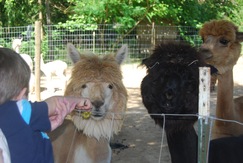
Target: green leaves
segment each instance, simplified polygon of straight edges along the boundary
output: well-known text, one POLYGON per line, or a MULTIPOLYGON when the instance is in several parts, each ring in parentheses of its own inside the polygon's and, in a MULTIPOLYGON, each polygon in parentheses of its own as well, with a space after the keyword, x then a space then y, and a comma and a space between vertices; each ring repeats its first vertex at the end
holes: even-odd
POLYGON ((219 19, 223 18, 230 19, 242 26, 243 14, 243 0, 205 0, 201 1, 197 0, 122 0, 42 0, 42 4, 40 5, 37 0, 6 0, 4 1, 0 0, 0 17, 1 21, 0 25, 5 26, 25 26, 28 24, 33 24, 39 17, 39 12, 42 11, 43 15, 43 24, 46 24, 46 13, 50 12, 52 24, 60 24, 64 26, 82 24, 119 24, 126 28, 125 30, 127 31, 143 21, 143 24, 155 22, 155 24, 178 25, 200 27, 202 23, 211 19, 219 19), (46 5, 48 2, 50 9, 48 10, 46 5))

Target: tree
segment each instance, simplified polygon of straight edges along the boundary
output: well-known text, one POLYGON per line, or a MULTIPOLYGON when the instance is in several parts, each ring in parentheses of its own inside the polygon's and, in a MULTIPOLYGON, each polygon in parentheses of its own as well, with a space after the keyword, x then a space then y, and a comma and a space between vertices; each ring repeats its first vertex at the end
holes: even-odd
POLYGON ((68 8, 69 4, 66 0, 42 0, 42 4, 40 5, 38 4, 38 0, 0 0, 0 26, 4 27, 17 26, 26 26, 30 24, 34 24, 35 21, 39 19, 39 14, 40 10, 43 14, 43 24, 47 24, 47 17, 46 13, 48 13, 47 7, 45 6, 49 5, 50 7, 49 9, 51 18, 53 24, 57 24, 58 22, 62 22, 67 21, 68 17, 64 11, 68 8))
POLYGON ((157 24, 176 25, 196 26, 200 25, 206 21, 212 19, 225 18, 230 16, 239 6, 240 1, 235 3, 231 0, 206 0, 202 1, 194 0, 148 0, 145 1, 141 0, 84 0, 70 0, 70 6, 67 11, 69 16, 69 20, 65 23, 69 25, 78 24, 119 24, 125 27, 130 28, 142 21, 153 22, 157 24))
POLYGON ((35 16, 36 17, 37 15, 35 14, 38 9, 38 5, 32 1, 24 0, 20 0, 16 1, 12 0, 0 0, 0 18, 1 24, 3 27, 12 26, 22 26, 23 24, 27 25, 34 20, 36 20, 35 16))
POLYGON ((121 25, 128 29, 132 28, 141 22, 147 22, 149 23, 154 22, 158 24, 174 25, 199 26, 206 21, 211 19, 226 18, 234 20, 238 22, 242 22, 242 16, 236 13, 242 12, 242 0, 163 0, 86 0, 43 0, 41 5, 38 4, 38 0, 16 0, 18 1, 10 0, 0 0, 0 26, 24 26, 31 24, 38 19, 38 14, 41 10, 43 14, 43 24, 55 24, 60 23, 68 25, 81 24, 114 24, 121 25))
POLYGON ((157 3, 156 0, 149 0, 145 1, 139 0, 124 0, 126 1, 120 0, 85 0, 81 1, 77 0, 70 0, 71 5, 70 6, 67 11, 69 18, 63 25, 70 26, 78 24, 114 24, 121 25, 127 28, 128 29, 133 27, 139 22, 145 18, 150 11, 152 6, 157 3))
MULTIPOLYGON (((233 18, 232 13, 237 10, 238 6, 238 2, 234 3, 230 0, 161 0, 92 0, 69 0, 70 6, 67 10, 67 14, 69 15, 69 19, 64 23, 59 23, 62 27, 69 28, 84 28, 84 30, 96 29, 100 29, 99 24, 114 24, 117 31, 125 36, 135 28, 138 24, 143 23, 147 23, 151 24, 153 22, 157 24, 177 26, 188 26, 193 27, 196 29, 200 28, 202 24, 206 21, 213 19, 229 18, 233 18), (84 24, 92 24, 92 26, 84 26, 84 24)), ((186 35, 191 35, 190 31, 185 31, 181 30, 180 33, 185 40, 186 35)))
POLYGON ((238 7, 234 10, 232 12, 229 16, 230 19, 240 27, 240 29, 238 30, 243 31, 243 1, 241 0, 236 0, 235 2, 238 7))

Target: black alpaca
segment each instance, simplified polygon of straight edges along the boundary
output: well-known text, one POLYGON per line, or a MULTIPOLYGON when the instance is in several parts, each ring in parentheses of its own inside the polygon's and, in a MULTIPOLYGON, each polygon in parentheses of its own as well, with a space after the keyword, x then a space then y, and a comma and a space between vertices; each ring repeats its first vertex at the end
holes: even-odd
POLYGON ((199 72, 199 67, 204 66, 204 62, 200 58, 196 49, 188 44, 184 43, 175 43, 171 42, 158 45, 154 50, 152 55, 142 61, 142 65, 145 65, 147 69, 147 74, 143 79, 141 85, 141 94, 143 103, 151 117, 155 122, 157 124, 162 127, 165 126, 166 135, 172 162, 173 163, 196 163, 197 161, 198 138, 193 126, 197 120, 197 116, 170 116, 172 115, 165 116, 165 124, 163 124, 163 118, 161 114, 198 114, 199 72), (161 115, 152 115, 154 114, 159 114, 161 115))

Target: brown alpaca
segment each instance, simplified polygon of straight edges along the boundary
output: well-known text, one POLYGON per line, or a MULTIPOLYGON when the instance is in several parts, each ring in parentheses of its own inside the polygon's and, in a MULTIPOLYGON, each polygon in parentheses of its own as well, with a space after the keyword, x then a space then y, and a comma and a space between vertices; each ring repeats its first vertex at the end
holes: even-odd
POLYGON ((127 97, 126 89, 122 82, 122 73, 120 67, 120 65, 126 57, 128 47, 125 45, 118 51, 116 57, 112 55, 107 55, 103 57, 99 57, 98 55, 91 54, 87 55, 81 54, 79 52, 72 44, 68 44, 67 48, 70 57, 74 64, 71 77, 66 89, 65 95, 74 96, 82 96, 90 99, 93 107, 89 113, 79 113, 74 111, 71 116, 73 120, 65 120, 64 124, 56 130, 49 134, 52 141, 55 162, 60 163, 110 163, 112 152, 109 143, 109 141, 113 134, 117 134, 120 130, 124 119, 124 113, 126 109, 127 97))
MULTIPOLYGON (((240 55, 241 51, 241 44, 239 43, 243 41, 243 33, 238 32, 238 28, 234 24, 229 21, 225 20, 213 20, 205 23, 202 27, 199 33, 203 40, 200 50, 201 54, 205 57, 207 63, 215 67, 218 71, 218 77, 217 75, 218 83, 217 97, 216 112, 216 117, 229 120, 234 120, 238 121, 243 122, 243 97, 233 99, 233 88, 234 84, 233 77, 233 68, 237 61, 240 55)), ((239 125, 239 124, 220 121, 216 120, 213 127, 212 134, 213 139, 222 137, 231 136, 235 136, 243 134, 243 126, 239 125)))

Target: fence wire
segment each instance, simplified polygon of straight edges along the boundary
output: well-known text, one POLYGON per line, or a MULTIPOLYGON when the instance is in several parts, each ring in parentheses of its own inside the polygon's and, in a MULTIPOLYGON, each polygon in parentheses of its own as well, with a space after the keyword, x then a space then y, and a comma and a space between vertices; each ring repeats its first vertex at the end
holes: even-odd
MULTIPOLYGON (((109 53, 113 53, 123 44, 128 44, 129 48, 129 58, 126 62, 138 62, 150 55, 152 50, 156 44, 165 41, 187 41, 197 46, 202 42, 198 34, 198 30, 192 27, 184 26, 171 26, 149 25, 139 25, 131 31, 129 31, 111 24, 100 24, 98 25, 77 25, 77 28, 62 27, 58 25, 43 26, 43 35, 41 47, 41 51, 44 59, 47 62, 54 60, 60 59, 70 64, 70 62, 66 56, 66 44, 69 42, 73 43, 80 51, 90 51, 100 55, 109 53)), ((24 53, 29 55, 34 58, 35 41, 34 25, 27 25, 29 26, 13 27, 0 27, 0 45, 4 47, 12 48, 12 44, 14 39, 22 38, 22 44, 20 49, 20 53, 24 53)))
MULTIPOLYGON (((215 117, 214 115, 211 115, 207 117, 197 114, 151 114, 143 112, 137 113, 139 112, 135 113, 121 113, 120 114, 124 114, 125 117, 129 116, 130 118, 133 116, 142 117, 146 117, 151 120, 150 117, 153 116, 160 116, 164 123, 163 124, 163 128, 158 127, 154 126, 154 127, 149 126, 149 130, 145 131, 146 132, 150 133, 150 138, 153 139, 154 137, 154 141, 157 144, 153 144, 153 148, 157 149, 155 150, 151 150, 150 146, 149 148, 149 143, 146 144, 146 141, 142 141, 148 139, 144 136, 147 136, 147 134, 143 136, 143 131, 141 131, 141 134, 133 140, 132 141, 136 142, 136 140, 141 139, 140 143, 143 143, 143 145, 148 147, 151 151, 155 151, 157 150, 157 152, 150 152, 150 157, 144 155, 147 155, 147 151, 142 151, 144 150, 139 148, 132 150, 134 151, 129 151, 130 155, 134 155, 133 156, 137 155, 136 149, 137 150, 138 150, 141 156, 144 156, 143 159, 147 159, 149 158, 152 160, 147 160, 147 162, 169 163, 171 162, 169 154, 168 147, 166 140, 165 132, 164 128, 166 124, 166 117, 174 116, 181 117, 189 117, 208 118, 210 124, 209 127, 209 139, 210 137, 208 144, 209 144, 208 148, 209 148, 211 139, 212 137, 212 125, 213 125, 215 121, 222 121, 228 123, 235 123, 243 126, 243 123, 233 120, 227 120, 215 117)), ((124 120, 124 125, 122 130, 120 134, 123 135, 126 130, 125 128, 129 126, 128 125, 124 120)), ((127 162, 129 159, 135 163, 138 163, 140 160, 139 159, 135 161, 131 159, 128 155, 128 158, 125 158, 127 162)), ((194 126, 196 132, 198 132, 198 125, 200 125, 196 122, 194 126)), ((137 127, 141 130, 143 130, 143 126, 142 125, 137 127)), ((118 140, 121 138, 119 135, 114 138, 118 140)), ((137 131, 136 127, 134 126, 135 132, 137 131)), ((109 113, 112 114, 119 114, 119 113, 109 113)), ((154 123, 153 120, 151 121, 147 121, 154 123)), ((133 147, 128 145, 129 147, 134 148, 136 147, 133 147)), ((116 157, 112 159, 115 159, 117 163, 116 157)), ((118 161, 119 163, 123 161, 118 161)), ((208 157, 208 152, 207 155, 208 157)))

